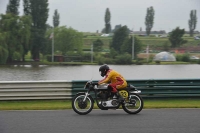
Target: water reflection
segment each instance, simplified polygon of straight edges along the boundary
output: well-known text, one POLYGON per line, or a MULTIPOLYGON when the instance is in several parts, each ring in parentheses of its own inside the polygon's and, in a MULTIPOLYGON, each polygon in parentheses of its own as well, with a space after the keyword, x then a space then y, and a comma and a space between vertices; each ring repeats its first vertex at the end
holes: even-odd
MULTIPOLYGON (((0 81, 28 81, 49 80, 90 80, 88 79, 99 80, 103 78, 99 75, 98 68, 99 70, 99 65, 91 65, 69 66, 56 66, 38 65, 34 66, 30 65, 14 65, 10 66, 0 66, 0 81)), ((120 72, 127 79, 177 79, 199 78, 200 72, 200 65, 110 65, 111 68, 116 70, 120 72)))

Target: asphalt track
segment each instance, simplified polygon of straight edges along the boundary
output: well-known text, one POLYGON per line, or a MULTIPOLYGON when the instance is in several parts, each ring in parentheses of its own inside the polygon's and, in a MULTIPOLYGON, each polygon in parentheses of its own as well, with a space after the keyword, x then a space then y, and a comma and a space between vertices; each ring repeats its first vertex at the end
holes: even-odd
POLYGON ((76 114, 73 110, 44 111, 0 111, 0 133, 200 133, 200 109, 143 109, 139 114, 135 115, 130 115, 126 113, 122 110, 107 110, 109 111, 94 110, 89 114, 84 116, 76 114))

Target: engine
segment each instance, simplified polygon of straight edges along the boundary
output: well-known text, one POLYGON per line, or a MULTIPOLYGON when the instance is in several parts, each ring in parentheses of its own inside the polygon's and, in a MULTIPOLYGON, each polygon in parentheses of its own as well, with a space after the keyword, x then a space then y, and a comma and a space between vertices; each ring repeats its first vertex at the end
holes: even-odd
POLYGON ((107 107, 115 107, 119 105, 119 101, 118 103, 117 99, 111 99, 113 100, 104 101, 102 102, 102 106, 107 107))
POLYGON ((104 107, 115 107, 119 106, 119 103, 117 99, 116 95, 115 95, 109 91, 102 91, 97 94, 97 95, 101 100, 102 101, 98 103, 100 104, 104 107))
POLYGON ((105 91, 107 92, 101 92, 97 94, 98 97, 105 101, 110 97, 110 96, 109 92, 105 91))

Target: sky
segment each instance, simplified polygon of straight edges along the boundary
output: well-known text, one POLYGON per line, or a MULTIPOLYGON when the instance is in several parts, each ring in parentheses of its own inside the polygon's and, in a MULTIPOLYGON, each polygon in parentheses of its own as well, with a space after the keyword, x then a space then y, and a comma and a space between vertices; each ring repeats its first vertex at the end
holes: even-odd
MULTIPOLYGON (((200 0, 49 0, 49 17, 47 23, 53 26, 53 15, 55 10, 57 9, 60 16, 60 26, 64 26, 71 27, 81 32, 96 32, 98 29, 99 33, 105 26, 105 21, 104 19, 106 8, 109 8, 111 15, 111 25, 113 29, 117 25, 121 24, 122 26, 126 25, 130 30, 139 31, 141 27, 144 32, 145 30, 145 22, 146 10, 152 5, 155 11, 154 25, 151 31, 160 30, 164 30, 168 32, 174 29, 178 26, 182 29, 189 30, 188 23, 189 18, 190 20, 190 10, 197 10, 197 16, 198 20, 196 30, 200 31, 200 0)), ((0 0, 0 14, 3 13, 4 15, 9 0, 0 0)), ((21 0, 20 5, 19 11, 21 16, 23 13, 23 0, 21 0)))

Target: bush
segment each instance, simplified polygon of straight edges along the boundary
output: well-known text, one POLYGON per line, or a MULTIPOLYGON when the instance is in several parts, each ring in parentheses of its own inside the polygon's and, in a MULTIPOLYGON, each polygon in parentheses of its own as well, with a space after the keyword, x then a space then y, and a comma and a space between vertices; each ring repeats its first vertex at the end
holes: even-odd
POLYGON ((103 56, 100 56, 96 57, 96 59, 99 65, 106 64, 115 64, 115 60, 111 58, 104 58, 103 56))
POLYGON ((116 64, 132 64, 132 56, 129 54, 127 53, 122 55, 116 56, 116 64))
POLYGON ((182 61, 182 55, 178 54, 177 56, 176 54, 176 61, 182 61))
POLYGON ((189 54, 183 54, 182 59, 182 61, 186 62, 190 62, 190 59, 189 54))
POLYGON ((184 54, 182 55, 178 54, 177 56, 176 54, 176 59, 177 61, 190 62, 190 58, 189 54, 184 54))
POLYGON ((158 60, 154 62, 156 62, 156 64, 160 64, 160 61, 158 60))
POLYGON ((14 51, 13 56, 12 58, 17 61, 20 61, 21 59, 22 58, 20 53, 19 52, 15 52, 14 51))
POLYGON ((136 61, 135 59, 134 64, 140 65, 143 64, 143 60, 145 59, 142 58, 136 58, 136 61))
POLYGON ((83 54, 82 55, 82 61, 91 61, 91 53, 85 53, 83 54))
POLYGON ((52 55, 46 55, 46 60, 50 62, 52 62, 52 55))

